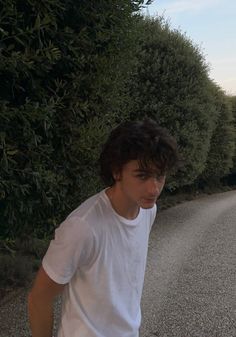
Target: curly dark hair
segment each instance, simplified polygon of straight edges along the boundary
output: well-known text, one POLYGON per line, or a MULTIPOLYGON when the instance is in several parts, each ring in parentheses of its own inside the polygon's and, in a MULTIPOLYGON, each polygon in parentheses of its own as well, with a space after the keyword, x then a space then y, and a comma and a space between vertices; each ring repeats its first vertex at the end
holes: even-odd
POLYGON ((178 154, 176 141, 169 133, 167 129, 161 127, 154 121, 150 119, 146 119, 142 121, 130 121, 122 123, 112 131, 103 147, 99 160, 100 168, 100 175, 104 182, 108 186, 112 185, 116 182, 112 174, 121 172, 123 166, 128 162, 132 160, 138 160, 141 169, 147 169, 154 165, 160 172, 160 174, 165 174, 177 166, 178 160, 178 154))

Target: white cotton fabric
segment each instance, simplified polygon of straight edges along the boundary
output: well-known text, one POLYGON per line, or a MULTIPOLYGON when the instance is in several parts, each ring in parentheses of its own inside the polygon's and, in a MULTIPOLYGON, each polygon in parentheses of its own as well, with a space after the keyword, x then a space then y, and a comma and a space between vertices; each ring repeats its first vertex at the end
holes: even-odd
POLYGON ((55 232, 55 239, 51 241, 49 248, 43 260, 43 267, 51 279, 60 284, 66 284, 63 296, 61 324, 58 333, 58 337, 138 337, 141 320, 140 304, 144 278, 149 235, 156 213, 156 205, 151 209, 141 209, 137 217, 133 220, 126 219, 118 215, 112 207, 109 199, 104 190, 90 198, 73 211, 55 232))

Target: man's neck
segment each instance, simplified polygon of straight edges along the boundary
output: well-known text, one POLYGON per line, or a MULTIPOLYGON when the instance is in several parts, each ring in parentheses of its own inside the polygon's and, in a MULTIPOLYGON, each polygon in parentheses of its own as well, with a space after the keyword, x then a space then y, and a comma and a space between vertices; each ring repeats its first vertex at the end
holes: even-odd
POLYGON ((137 205, 132 203, 125 199, 121 191, 118 186, 112 186, 106 190, 106 193, 110 201, 113 208, 116 212, 116 213, 125 218, 129 220, 133 220, 138 216, 140 207, 137 205))

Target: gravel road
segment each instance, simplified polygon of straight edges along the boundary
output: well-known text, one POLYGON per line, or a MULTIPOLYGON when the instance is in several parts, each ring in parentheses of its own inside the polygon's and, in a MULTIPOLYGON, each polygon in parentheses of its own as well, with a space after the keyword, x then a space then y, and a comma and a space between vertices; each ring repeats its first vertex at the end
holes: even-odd
MULTIPOLYGON (((223 193, 205 197, 179 205, 159 213, 151 234, 147 267, 142 304, 143 319, 140 337, 236 337, 236 191, 223 193)), ((30 337, 27 320, 26 299, 26 291, 20 291, 0 305, 0 337, 30 337)), ((60 309, 56 305, 56 313, 60 309)))
POLYGON ((143 313, 143 322, 140 337, 236 337, 236 190, 222 194, 218 194, 182 204, 160 213, 151 235, 148 261, 142 305, 143 313))

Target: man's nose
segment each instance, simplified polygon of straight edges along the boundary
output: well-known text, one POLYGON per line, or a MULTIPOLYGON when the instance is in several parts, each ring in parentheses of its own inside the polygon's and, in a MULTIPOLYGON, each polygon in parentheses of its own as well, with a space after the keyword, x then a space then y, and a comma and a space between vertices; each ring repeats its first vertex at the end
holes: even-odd
POLYGON ((155 178, 154 177, 149 179, 148 190, 151 196, 152 195, 154 196, 160 193, 162 188, 162 183, 155 178))

